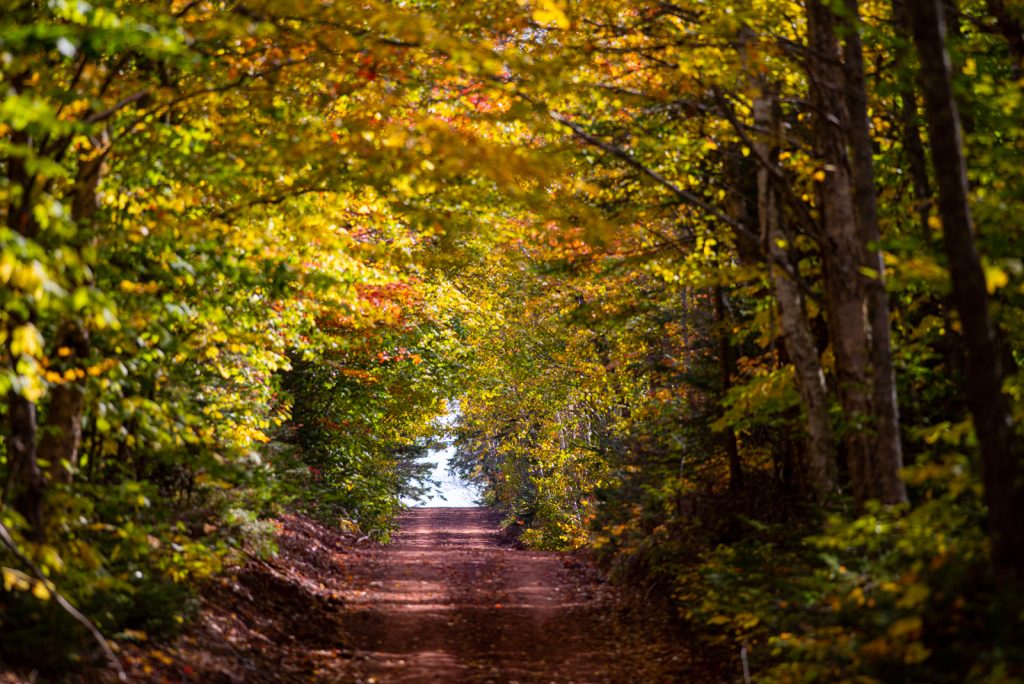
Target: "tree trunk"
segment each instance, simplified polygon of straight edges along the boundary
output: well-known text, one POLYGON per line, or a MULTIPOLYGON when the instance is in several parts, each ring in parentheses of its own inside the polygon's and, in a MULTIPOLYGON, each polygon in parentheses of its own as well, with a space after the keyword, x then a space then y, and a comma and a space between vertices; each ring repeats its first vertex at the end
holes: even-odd
MULTIPOLYGON (((81 443, 85 390, 85 377, 75 373, 85 361, 89 351, 89 335, 81 320, 69 316, 62 322, 56 341, 57 348, 66 350, 66 356, 60 356, 60 371, 71 371, 73 375, 51 389, 45 427, 39 445, 40 456, 49 462, 50 476, 54 481, 70 483, 78 466, 78 456, 81 443)), ((99 208, 97 189, 102 176, 106 156, 110 148, 109 139, 104 135, 100 144, 105 146, 79 162, 72 200, 72 217, 79 230, 91 220, 99 208)))
POLYGON ((822 166, 817 191, 823 226, 823 258, 827 316, 834 357, 838 393, 846 424, 844 438, 854 498, 859 506, 873 497, 878 479, 875 466, 872 398, 869 349, 868 304, 861 268, 866 261, 866 252, 857 224, 845 132, 848 122, 844 96, 845 82, 835 28, 836 16, 819 0, 808 2, 808 36, 807 67, 814 111, 815 153, 822 166))
MULTIPOLYGON (((10 433, 7 443, 9 474, 9 486, 13 488, 14 507, 28 522, 30 535, 40 541, 44 535, 43 512, 43 501, 45 490, 45 479, 38 464, 37 441, 38 428, 35 403, 12 389, 8 394, 8 417, 10 433)), ((16 156, 7 160, 8 181, 13 186, 20 186, 21 192, 17 204, 12 202, 7 208, 7 227, 26 238, 34 240, 38 237, 39 227, 32 213, 32 197, 36 179, 28 170, 23 158, 16 156)), ((32 139, 22 132, 16 132, 11 135, 12 142, 27 145, 32 145, 32 139)), ((7 325, 13 329, 26 322, 34 322, 34 312, 30 311, 26 319, 18 320, 12 316, 7 325)), ((18 359, 9 351, 12 368, 16 367, 18 359)))
POLYGON ((1014 60, 1013 74, 1015 78, 1019 78, 1024 64, 1024 28, 1019 18, 1007 6, 1003 0, 986 0, 986 7, 996 22, 996 28, 1006 41, 1010 53, 1014 60))
POLYGON ((43 511, 43 501, 45 490, 45 478, 38 464, 36 439, 37 435, 36 404, 12 390, 8 396, 8 406, 10 426, 10 436, 8 442, 8 456, 11 470, 10 475, 14 489, 14 507, 25 519, 29 526, 29 536, 40 542, 44 536, 43 511))
POLYGON ((1024 574, 1024 506, 1017 478, 1020 446, 1016 446, 1010 404, 1002 390, 1003 374, 997 341, 989 309, 989 298, 983 269, 975 244, 958 107, 953 93, 950 57, 945 44, 946 32, 943 14, 937 0, 912 0, 908 6, 914 38, 921 66, 920 74, 937 188, 944 247, 950 270, 954 302, 959 314, 967 358, 967 398, 978 439, 993 566, 999 577, 1020 581, 1024 574))
MULTIPOLYGON (((803 294, 791 275, 781 272, 779 264, 790 264, 788 235, 782 230, 778 195, 773 188, 769 170, 762 165, 757 175, 758 219, 762 241, 766 245, 768 268, 778 305, 784 345, 794 367, 796 382, 806 415, 808 436, 800 476, 810 488, 816 500, 823 503, 836 492, 836 454, 833 433, 828 408, 828 393, 817 347, 806 313, 803 294)), ((762 87, 762 95, 754 100, 754 117, 757 130, 772 132, 756 143, 759 147, 758 159, 773 160, 777 154, 774 150, 778 129, 778 119, 772 97, 762 87)))
MULTIPOLYGON (((726 394, 732 386, 732 376, 734 369, 734 357, 732 347, 730 343, 728 319, 725 303, 725 296, 722 286, 718 285, 713 289, 715 320, 718 330, 718 356, 722 395, 726 394)), ((743 483, 743 472, 736 432, 730 427, 726 427, 723 433, 724 444, 729 468, 729 488, 734 491, 742 489, 743 483)))
POLYGON ((885 266, 880 246, 881 238, 878 220, 874 170, 872 158, 873 142, 870 132, 862 45, 859 32, 859 13, 858 0, 846 0, 847 13, 844 46, 847 105, 849 120, 847 128, 853 186, 853 197, 859 242, 864 245, 865 267, 877 275, 864 277, 868 300, 870 335, 872 397, 875 437, 875 447, 872 452, 874 477, 870 483, 870 497, 889 505, 907 501, 906 489, 900 473, 903 463, 895 373, 892 359, 889 300, 885 286, 885 266))
MULTIPOLYGON (((928 168, 928 160, 918 119, 918 96, 914 84, 902 81, 899 86, 900 105, 899 112, 901 140, 906 164, 909 170, 912 186, 913 205, 917 215, 921 237, 926 248, 930 251, 935 247, 935 229, 928 223, 935 200, 928 168)), ((946 340, 938 350, 943 355, 946 372, 956 378, 962 377, 966 364, 959 332, 955 330, 951 316, 953 306, 949 296, 935 297, 928 308, 931 313, 942 318, 946 332, 946 340)), ((893 0, 893 15, 897 31, 908 43, 912 42, 912 31, 905 0, 893 0)), ((910 57, 908 50, 901 47, 894 56, 895 63, 902 64, 910 57)))
MULTIPOLYGON (((52 387, 46 417, 46 427, 40 439, 39 450, 41 457, 49 462, 50 477, 53 481, 70 483, 78 464, 78 456, 81 443, 85 392, 84 379, 76 376, 52 387)), ((82 362, 88 351, 88 333, 78 321, 67 321, 57 339, 57 349, 68 349, 72 352, 63 358, 62 368, 74 371, 76 366, 82 362)))
POLYGON ((920 129, 916 118, 917 112, 917 104, 913 92, 908 88, 901 88, 900 127, 901 140, 905 159, 910 171, 913 198, 923 241, 930 248, 933 244, 932 231, 928 221, 932 204, 932 191, 927 169, 927 160, 920 129))

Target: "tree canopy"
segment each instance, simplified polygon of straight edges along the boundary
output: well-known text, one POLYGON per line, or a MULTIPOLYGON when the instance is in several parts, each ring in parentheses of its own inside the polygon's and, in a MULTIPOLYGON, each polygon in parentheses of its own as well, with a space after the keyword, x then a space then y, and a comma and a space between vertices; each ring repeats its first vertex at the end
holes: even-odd
POLYGON ((1019 426, 1024 418, 1024 269, 1019 218, 1024 212, 1024 9, 1003 0, 726 0, 595 0, 298 2, 293 0, 5 0, 0 18, 0 475, 1 659, 39 658, 55 672, 93 652, 87 623, 115 641, 169 633, 184 621, 195 584, 252 555, 273 553, 274 516, 295 509, 387 542, 404 497, 422 496, 431 485, 421 456, 437 442, 441 418, 457 406, 452 469, 481 489, 535 549, 591 549, 617 580, 650 586, 710 645, 731 654, 742 645, 759 677, 774 681, 1011 681, 1024 675, 1024 503, 1019 426), (58 598, 83 619, 53 617, 58 598))

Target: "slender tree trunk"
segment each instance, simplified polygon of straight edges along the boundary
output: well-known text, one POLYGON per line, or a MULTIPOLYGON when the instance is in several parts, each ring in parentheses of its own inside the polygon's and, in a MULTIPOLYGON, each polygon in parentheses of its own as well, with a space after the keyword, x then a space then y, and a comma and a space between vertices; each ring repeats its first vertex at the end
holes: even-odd
POLYGON ((1011 55, 1014 59, 1014 74, 1018 79, 1024 66, 1024 28, 1021 21, 1006 4, 1003 0, 986 0, 986 6, 990 14, 996 20, 996 28, 1005 40, 1011 55))
POLYGON ((818 205, 821 211, 824 237, 823 252, 827 314, 835 365, 838 392, 846 423, 844 438, 854 498, 859 505, 872 498, 878 476, 875 467, 872 394, 869 348, 868 303, 861 269, 866 260, 865 247, 858 229, 852 186, 850 161, 847 155, 845 130, 849 122, 845 105, 845 80, 839 53, 834 14, 819 0, 810 0, 807 5, 808 27, 807 72, 811 82, 814 122, 816 157, 822 165, 822 177, 818 183, 818 205))
POLYGON ((862 45, 860 37, 858 0, 845 0, 848 11, 844 45, 848 118, 847 135, 849 141, 854 208, 860 240, 865 247, 865 266, 874 273, 873 277, 864 276, 868 299, 870 334, 872 401, 874 412, 875 447, 872 452, 874 477, 870 483, 870 496, 888 505, 907 501, 906 489, 900 473, 903 463, 895 373, 892 359, 889 298, 885 286, 885 267, 880 245, 881 238, 878 220, 874 170, 872 158, 873 142, 870 132, 862 45))
MULTIPOLYGON (((773 187, 769 170, 762 166, 757 176, 758 218, 760 231, 768 256, 768 267, 779 310, 783 342, 794 367, 797 385, 806 415, 808 436, 800 475, 806 481, 818 502, 823 502, 833 495, 836 489, 836 455, 833 432, 828 407, 828 392, 817 346, 806 313, 803 294, 791 275, 784 273, 778 265, 789 264, 789 238, 782 229, 779 199, 773 187)), ((757 130, 772 132, 757 142, 759 160, 773 160, 777 155, 773 149, 777 140, 778 118, 772 97, 762 85, 762 96, 754 101, 754 117, 757 130)))
POLYGON ((932 191, 927 169, 927 159, 917 118, 917 104, 912 90, 908 88, 901 88, 900 125, 901 140, 905 159, 910 172, 914 205, 917 215, 922 237, 926 246, 932 246, 934 242, 931 228, 928 221, 932 205, 932 191))
POLYGON ((978 439, 993 565, 999 576, 1020 581, 1024 575, 1024 509, 1018 475, 1021 448, 1016 445, 1010 403, 1002 391, 1003 373, 999 348, 989 310, 989 299, 985 277, 975 242, 958 108, 953 92, 951 63, 946 44, 945 22, 938 0, 910 0, 908 7, 921 68, 920 74, 937 188, 939 213, 942 221, 943 243, 950 269, 954 302, 959 314, 967 358, 967 398, 978 439))
MULTIPOLYGON (((727 393, 732 385, 732 376, 734 369, 734 356, 729 337, 728 320, 725 303, 725 294, 721 285, 715 286, 713 294, 714 298, 715 321, 718 329, 718 354, 720 377, 723 395, 727 393)), ((743 488, 743 472, 736 433, 731 427, 727 427, 723 432, 723 437, 729 468, 729 488, 734 491, 743 488)))
POLYGON ((86 463, 86 479, 91 482, 95 482, 97 470, 97 461, 100 457, 99 452, 99 437, 95 414, 90 421, 90 427, 88 439, 88 446, 85 453, 86 463))
MULTIPOLYGON (((943 16, 947 30, 947 52, 952 44, 958 45, 963 43, 963 18, 959 4, 960 0, 941 0, 940 10, 943 16)), ((962 132, 970 134, 975 130, 976 126, 969 98, 962 91, 954 94, 958 99, 958 107, 962 132)), ((951 60, 957 56, 955 51, 949 55, 951 60)), ((917 0, 907 0, 908 4, 917 0)))
MULTIPOLYGON (((900 131, 905 160, 911 176, 913 203, 917 215, 921 237, 929 251, 935 247, 935 231, 929 221, 935 198, 928 168, 928 160, 918 119, 918 94, 914 84, 903 81, 899 86, 900 105, 899 109, 900 131)), ((952 322, 951 311, 953 307, 949 296, 935 297, 929 308, 933 313, 943 319, 947 339, 940 349, 947 371, 955 377, 962 377, 965 361, 962 341, 952 322)), ((905 0, 893 0, 893 15, 897 30, 908 42, 912 42, 912 32, 905 0)), ((896 63, 901 64, 906 62, 910 56, 909 51, 901 47, 894 57, 896 63)))

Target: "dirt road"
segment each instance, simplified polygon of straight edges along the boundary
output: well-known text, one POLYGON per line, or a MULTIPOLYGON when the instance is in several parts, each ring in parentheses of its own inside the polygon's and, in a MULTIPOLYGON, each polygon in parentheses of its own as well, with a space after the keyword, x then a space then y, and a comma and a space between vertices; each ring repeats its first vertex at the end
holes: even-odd
MULTIPOLYGON (((401 530, 394 544, 376 545, 302 516, 286 515, 279 520, 278 555, 268 560, 254 559, 205 585, 199 612, 186 630, 170 643, 122 644, 122 658, 133 682, 225 684, 420 684, 539 684, 657 684, 663 682, 736 682, 738 674, 702 661, 674 631, 652 617, 658 611, 636 610, 589 565, 570 554, 532 552, 513 548, 499 529, 500 516, 482 508, 448 508, 411 510, 400 519, 401 530)), ((112 671, 103 671, 68 682, 115 682, 112 671)))
POLYGON ((397 542, 381 549, 353 571, 356 586, 346 597, 345 641, 353 651, 354 676, 364 682, 643 682, 682 681, 683 655, 663 643, 650 643, 639 629, 623 629, 614 618, 611 591, 575 570, 562 554, 517 550, 502 542, 497 515, 485 509, 467 508, 414 509, 403 516, 397 542))

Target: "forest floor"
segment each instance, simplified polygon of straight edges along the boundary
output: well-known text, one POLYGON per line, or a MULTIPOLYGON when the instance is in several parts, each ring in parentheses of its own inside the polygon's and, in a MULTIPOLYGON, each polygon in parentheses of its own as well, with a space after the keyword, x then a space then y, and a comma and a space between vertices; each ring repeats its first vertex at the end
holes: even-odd
MULTIPOLYGON (((520 550, 499 528, 500 515, 482 508, 413 509, 400 518, 400 531, 392 545, 371 545, 301 517, 288 516, 281 520, 278 556, 269 561, 253 561, 205 587, 198 619, 170 645, 142 644, 121 648, 132 682, 259 683, 263 682, 460 683, 736 682, 733 671, 711 675, 715 670, 693 653, 670 627, 605 582, 594 568, 576 555, 520 550)), ((85 681, 114 681, 96 673, 85 681)))

